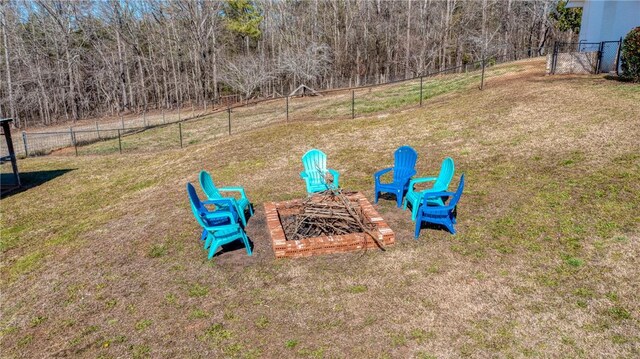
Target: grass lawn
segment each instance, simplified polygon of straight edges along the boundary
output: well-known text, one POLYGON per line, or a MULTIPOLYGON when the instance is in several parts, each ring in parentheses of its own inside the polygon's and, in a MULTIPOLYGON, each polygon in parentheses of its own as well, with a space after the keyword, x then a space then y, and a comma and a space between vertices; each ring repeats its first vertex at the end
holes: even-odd
MULTIPOLYGON (((419 78, 408 81, 354 90, 337 90, 318 97, 289 97, 287 115, 287 102, 284 98, 274 99, 242 107, 233 108, 231 114, 231 133, 240 133, 287 121, 332 120, 374 115, 388 116, 390 113, 418 107, 421 95, 419 78), (354 108, 352 113, 352 99, 354 108)), ((122 152, 126 153, 153 152, 181 147, 180 128, 176 122, 165 126, 153 128, 144 131, 124 134, 119 141, 117 137, 117 130, 101 130, 102 136, 110 139, 77 147, 80 155, 106 154, 122 152)), ((214 113, 201 116, 193 120, 186 121, 181 124, 182 136, 182 146, 185 147, 212 140, 229 135, 229 113, 218 110, 214 113)), ((422 93, 423 100, 446 94, 455 93, 479 86, 480 78, 480 70, 466 73, 424 77, 422 93)), ((505 64, 488 67, 486 71, 486 78, 524 71, 532 65, 524 62, 519 65, 505 64)), ((73 147, 56 150, 56 154, 67 154, 75 152, 73 147)), ((156 123, 163 118, 149 116, 149 123, 156 123)), ((85 133, 86 138, 96 138, 94 133, 85 133)), ((84 138, 82 133, 78 133, 80 140, 84 138)), ((173 121, 178 117, 172 116, 173 121)), ((144 126, 139 122, 138 127, 144 126)), ((64 135, 65 140, 69 137, 64 135)))
MULTIPOLYGON (((1 348, 3 357, 259 357, 359 358, 386 357, 639 357, 640 345, 640 86, 592 76, 545 76, 542 61, 510 66, 488 78, 484 92, 462 79, 452 79, 452 91, 435 88, 422 107, 359 118, 281 123, 247 132, 198 140, 183 149, 175 146, 159 152, 28 158, 18 164, 31 184, 44 183, 1 200, 1 348), (458 235, 427 229, 414 241, 410 212, 397 209, 394 200, 382 199, 376 207, 396 233, 397 243, 390 250, 275 261, 262 207, 263 202, 304 197, 304 182, 298 178, 301 154, 316 146, 327 153, 330 167, 340 170, 342 187, 363 192, 372 200, 373 172, 392 164, 394 148, 407 144, 419 150, 419 175, 434 175, 445 155, 456 160, 455 186, 462 172, 468 183, 458 208, 458 235), (249 258, 242 248, 229 248, 209 262, 198 240, 200 231, 188 207, 185 182, 197 182, 198 171, 208 169, 219 185, 243 185, 257 210, 246 228, 255 252, 249 258)), ((371 113, 380 111, 373 92, 367 105, 371 113)), ((154 141, 143 133, 140 141, 154 141)))

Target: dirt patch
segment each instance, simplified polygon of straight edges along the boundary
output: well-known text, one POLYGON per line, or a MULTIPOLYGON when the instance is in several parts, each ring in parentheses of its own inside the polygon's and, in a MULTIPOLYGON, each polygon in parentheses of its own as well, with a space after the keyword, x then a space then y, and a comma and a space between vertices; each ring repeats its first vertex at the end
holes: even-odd
POLYGON ((565 79, 515 73, 509 82, 490 78, 484 91, 473 89, 425 102, 423 108, 380 117, 309 123, 295 122, 156 153, 85 157, 45 157, 22 160, 20 171, 75 169, 67 174, 2 200, 2 349, 5 356, 142 357, 429 357, 552 356, 575 357, 638 356, 640 228, 636 219, 640 201, 639 94, 633 87, 588 76, 565 79), (427 227, 415 241, 410 213, 396 207, 394 198, 383 197, 375 208, 396 234, 396 244, 384 252, 372 250, 288 260, 275 260, 262 203, 305 198, 299 157, 311 147, 322 148, 341 175, 341 183, 373 199, 373 172, 393 164, 393 150, 407 143, 419 152, 417 167, 420 176, 435 176, 444 156, 456 159, 456 182, 462 172, 468 181, 458 209, 457 236, 427 227), (197 172, 205 168, 220 186, 243 185, 257 210, 246 228, 255 253, 249 258, 243 248, 227 247, 209 262, 199 239, 201 229, 192 217, 184 187, 186 182, 197 183, 197 172))

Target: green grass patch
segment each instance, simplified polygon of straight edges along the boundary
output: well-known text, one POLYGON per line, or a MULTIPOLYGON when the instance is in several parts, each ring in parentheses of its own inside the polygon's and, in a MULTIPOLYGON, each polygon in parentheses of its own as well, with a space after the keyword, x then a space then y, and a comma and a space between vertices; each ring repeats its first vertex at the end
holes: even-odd
POLYGON ((146 329, 153 323, 151 320, 147 319, 145 319, 138 321, 135 325, 135 329, 138 331, 142 331, 146 329))
POLYGON ((356 285, 349 287, 348 291, 353 294, 357 294, 366 292, 368 289, 366 285, 356 285))
POLYGON ((231 331, 224 328, 223 324, 219 323, 215 323, 205 330, 204 334, 202 338, 203 340, 211 342, 215 344, 215 345, 219 345, 222 341, 227 340, 233 338, 233 334, 231 331))
POLYGON ((196 283, 196 284, 191 285, 188 290, 188 295, 191 297, 203 297, 208 295, 209 291, 209 287, 202 285, 196 283))
POLYGON ((162 244, 163 245, 153 245, 149 252, 149 257, 153 258, 157 258, 162 257, 167 254, 167 249, 166 245, 162 244))
POLYGON ((37 250, 20 257, 10 268, 10 276, 12 280, 16 279, 21 275, 29 272, 35 269, 40 265, 42 260, 45 256, 43 252, 37 250))

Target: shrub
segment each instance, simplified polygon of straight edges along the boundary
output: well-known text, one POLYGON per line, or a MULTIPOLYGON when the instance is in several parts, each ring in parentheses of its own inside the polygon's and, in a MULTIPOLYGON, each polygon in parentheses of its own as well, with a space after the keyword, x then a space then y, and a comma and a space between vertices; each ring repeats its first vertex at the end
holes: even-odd
POLYGON ((623 76, 631 79, 636 82, 640 82, 640 27, 636 27, 627 34, 622 45, 621 56, 622 64, 621 64, 623 76))

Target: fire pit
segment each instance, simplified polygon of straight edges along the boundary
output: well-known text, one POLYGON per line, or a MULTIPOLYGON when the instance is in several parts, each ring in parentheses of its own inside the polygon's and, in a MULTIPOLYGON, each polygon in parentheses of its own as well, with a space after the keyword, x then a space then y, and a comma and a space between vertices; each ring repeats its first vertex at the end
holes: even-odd
POLYGON ((360 250, 366 248, 375 248, 393 245, 395 240, 395 235, 383 219, 364 196, 358 192, 341 192, 339 193, 325 193, 302 199, 265 204, 266 217, 276 258, 287 257, 299 257, 360 250))

